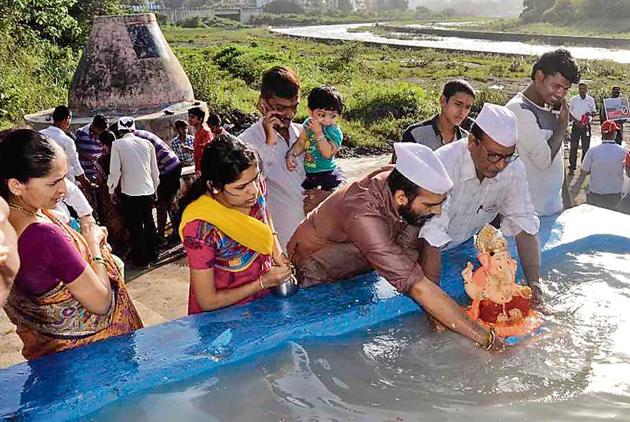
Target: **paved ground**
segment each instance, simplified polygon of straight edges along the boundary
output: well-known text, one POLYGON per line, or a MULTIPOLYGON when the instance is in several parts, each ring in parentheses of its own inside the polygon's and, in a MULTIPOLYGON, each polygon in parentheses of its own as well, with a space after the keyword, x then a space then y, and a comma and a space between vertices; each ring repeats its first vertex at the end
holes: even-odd
MULTIPOLYGON (((140 274, 132 270, 127 271, 128 289, 146 327, 185 316, 187 312, 188 280, 188 269, 184 258, 177 258, 165 264, 140 274)), ((14 326, 8 320, 4 312, 0 312, 0 368, 12 365, 23 361, 20 351, 22 345, 15 332, 14 326)), ((366 157, 338 160, 350 181, 385 164, 389 161, 389 156, 382 156, 366 157)), ((589 177, 582 177, 578 172, 570 180, 570 192, 575 204, 585 203, 585 189, 589 177)), ((593 144, 599 143, 593 136, 593 144)), ((568 160, 568 148, 564 158, 568 160)), ((593 133, 597 133, 594 127, 593 133)))

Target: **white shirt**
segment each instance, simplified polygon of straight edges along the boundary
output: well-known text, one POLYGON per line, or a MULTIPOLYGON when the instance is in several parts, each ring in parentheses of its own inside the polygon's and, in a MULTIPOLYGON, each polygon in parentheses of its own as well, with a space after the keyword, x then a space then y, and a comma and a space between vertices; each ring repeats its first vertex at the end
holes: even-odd
POLYGON ((304 191, 301 185, 306 177, 302 156, 297 159, 297 168, 294 172, 288 170, 286 164, 286 156, 291 146, 297 141, 301 124, 291 123, 289 128, 290 140, 286 141, 281 135, 277 133, 277 143, 273 146, 266 144, 264 128, 261 119, 245 131, 239 137, 242 141, 255 147, 259 152, 262 162, 262 170, 267 182, 267 202, 281 246, 286 251, 286 245, 297 227, 304 218, 303 204, 304 196, 304 191))
POLYGON ((115 189, 120 181, 122 193, 129 196, 139 196, 154 195, 159 184, 159 172, 157 164, 155 149, 149 141, 135 136, 127 132, 123 137, 118 139, 113 142, 111 151, 110 172, 107 182, 110 194, 114 193, 115 189))
POLYGON ((546 216, 556 214, 563 210, 562 193, 562 186, 564 178, 564 146, 562 142, 558 152, 552 160, 551 150, 547 142, 552 136, 557 123, 557 118, 550 109, 541 107, 532 102, 520 93, 515 96, 505 105, 516 114, 518 125, 518 135, 517 150, 521 160, 525 166, 531 198, 533 204, 538 216, 546 216))
POLYGON ((422 227, 419 236, 427 240, 432 246, 450 249, 468 240, 484 226, 492 221, 499 213, 502 217, 501 230, 507 236, 513 236, 523 231, 533 235, 538 233, 539 221, 535 214, 527 186, 527 179, 523 163, 518 159, 510 163, 495 178, 485 178, 480 182, 476 174, 475 165, 468 149, 468 139, 465 138, 439 148, 435 151, 455 185, 448 194, 440 215, 434 217, 422 227))
POLYGON ((67 192, 63 200, 52 210, 53 214, 63 222, 67 224, 70 222, 71 216, 67 206, 69 206, 75 210, 79 218, 92 215, 93 210, 83 192, 73 183, 66 178, 65 180, 67 192))
POLYGON ((68 171, 67 177, 71 182, 75 183, 75 177, 82 175, 84 171, 79 161, 79 158, 74 140, 70 137, 61 129, 53 125, 40 131, 40 133, 46 136, 60 145, 66 154, 68 171))
POLYGON ((587 152, 582 163, 582 169, 587 172, 590 172, 590 178, 589 191, 596 194, 618 194, 623 191, 625 163, 624 162, 627 151, 613 140, 603 140, 601 144, 591 148, 587 152))
POLYGON ((596 107, 594 98, 587 94, 583 100, 579 95, 577 95, 571 98, 569 104, 569 110, 571 114, 575 120, 580 121, 580 120, 584 114, 590 114, 595 112, 596 107))

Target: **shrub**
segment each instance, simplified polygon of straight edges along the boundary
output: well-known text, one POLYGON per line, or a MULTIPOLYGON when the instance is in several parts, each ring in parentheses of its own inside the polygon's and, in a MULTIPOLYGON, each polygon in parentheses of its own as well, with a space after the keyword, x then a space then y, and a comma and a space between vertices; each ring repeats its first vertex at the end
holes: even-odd
POLYGON ((244 81, 230 77, 229 73, 220 69, 213 62, 213 49, 205 49, 201 50, 184 48, 177 48, 173 50, 182 65, 193 87, 195 98, 207 102, 214 111, 233 109, 238 109, 248 112, 253 112, 257 93, 249 88, 244 81))
POLYGON ((302 6, 293 1, 289 0, 275 0, 270 2, 265 5, 264 10, 266 13, 277 14, 303 14, 304 10, 302 6))
POLYGON ((380 137, 379 139, 388 143, 401 142, 402 140, 402 135, 405 129, 410 125, 429 117, 428 115, 421 118, 413 116, 407 116, 400 119, 386 119, 373 126, 370 128, 373 133, 380 137))
POLYGON ((67 99, 67 92, 79 55, 67 48, 61 48, 42 40, 33 43, 23 48, 18 48, 15 41, 10 34, 0 29, 0 37, 3 41, 0 45, 0 87, 0 128, 22 123, 24 114, 66 103, 67 99))
POLYGON ((249 85, 254 87, 258 86, 259 81, 264 71, 276 65, 282 65, 290 62, 289 58, 284 54, 276 51, 272 52, 262 48, 254 47, 238 47, 231 44, 220 49, 214 56, 214 61, 220 69, 228 71, 232 77, 240 79, 249 85))
POLYGON ((500 77, 504 76, 506 72, 504 71, 506 70, 503 66, 503 65, 496 63, 498 64, 494 64, 489 67, 488 72, 490 76, 500 77))
POLYGON ((332 72, 339 72, 343 71, 353 64, 358 54, 360 54, 361 49, 354 44, 350 43, 343 46, 340 54, 335 57, 330 58, 328 62, 324 64, 327 71, 332 72))
POLYGON ((434 103, 426 99, 426 93, 422 88, 406 83, 398 83, 391 85, 365 85, 353 88, 354 96, 347 99, 347 110, 344 114, 345 119, 358 120, 368 124, 372 124, 385 119, 399 119, 405 117, 421 118, 431 114, 435 107, 434 103))
POLYGON ((232 30, 243 28, 247 27, 240 22, 230 19, 223 18, 216 16, 212 16, 210 17, 203 18, 203 22, 207 27, 223 29, 232 30))
POLYGON ((158 13, 155 14, 158 25, 162 27, 168 25, 168 18, 166 15, 158 13))
POLYGON ((201 17, 197 16, 193 16, 195 17, 190 17, 183 20, 178 23, 178 27, 179 26, 183 28, 196 28, 203 27, 205 26, 201 17))
POLYGON ((223 68, 227 68, 240 56, 244 53, 244 48, 234 45, 228 45, 223 47, 214 55, 213 60, 219 67, 223 68))
POLYGON ((209 103, 213 103, 217 101, 216 85, 217 81, 221 79, 218 68, 211 63, 211 51, 207 49, 199 50, 175 48, 174 51, 189 79, 193 88, 195 98, 209 103))
POLYGON ((475 115, 479 113, 485 102, 501 105, 505 105, 509 100, 507 96, 503 90, 500 89, 484 88, 480 90, 477 90, 476 95, 475 102, 470 112, 475 115))

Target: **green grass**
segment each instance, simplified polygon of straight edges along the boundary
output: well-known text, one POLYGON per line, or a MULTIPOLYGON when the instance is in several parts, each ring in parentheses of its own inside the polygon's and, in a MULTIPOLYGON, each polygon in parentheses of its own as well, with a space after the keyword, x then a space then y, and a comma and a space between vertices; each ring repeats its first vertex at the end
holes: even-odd
POLYGON ((379 21, 413 19, 413 12, 409 11, 397 11, 362 12, 336 11, 319 12, 312 12, 301 14, 272 14, 264 13, 253 17, 250 23, 257 26, 265 25, 274 26, 296 26, 319 25, 350 23, 373 22, 379 21))
MULTIPOLYGON (((414 49, 385 46, 370 46, 355 42, 324 42, 280 36, 261 28, 251 28, 232 31, 220 31, 209 28, 201 29, 171 28, 165 31, 165 35, 191 78, 197 97, 210 103, 211 107, 222 109, 238 108, 247 112, 253 112, 259 89, 258 82, 265 69, 278 64, 288 64, 301 74, 304 98, 313 87, 324 84, 334 85, 344 95, 346 106, 341 123, 349 146, 366 146, 383 147, 392 142, 400 140, 404 128, 413 122, 427 118, 439 111, 438 98, 442 86, 447 79, 463 77, 470 81, 479 92, 475 110, 485 101, 503 104, 515 93, 526 86, 534 57, 506 57, 494 54, 445 52, 428 49, 414 49), (504 90, 489 89, 489 85, 504 85, 504 90)), ((584 79, 590 82, 592 94, 599 99, 608 92, 610 85, 619 84, 626 91, 630 74, 630 66, 607 62, 581 61, 584 79)), ((298 120, 306 116, 306 101, 302 101, 298 113, 298 120)))
MULTIPOLYGON (((255 106, 259 91, 259 80, 265 69, 278 64, 286 64, 296 69, 302 78, 303 100, 298 111, 297 121, 307 116, 305 97, 312 88, 323 84, 334 85, 343 94, 347 107, 342 116, 341 126, 346 136, 346 146, 385 148, 392 142, 400 140, 404 128, 411 123, 430 117, 439 110, 438 98, 442 86, 447 79, 465 77, 479 92, 476 111, 484 100, 503 104, 515 93, 526 86, 534 57, 506 57, 494 54, 445 52, 429 49, 416 49, 366 45, 358 42, 325 42, 287 37, 271 33, 263 28, 245 28, 233 29, 164 27, 164 34, 188 75, 197 98, 208 102, 212 109, 229 113, 236 109, 248 113, 257 113, 255 106), (504 90, 488 89, 490 85, 503 85, 504 90)), ((10 51, 0 46, 0 107, 0 127, 21 124, 23 115, 64 103, 72 72, 77 60, 76 56, 55 48, 10 51)), ((590 83, 592 93, 598 98, 604 95, 612 84, 618 84, 627 93, 630 76, 630 66, 606 62, 582 61, 583 75, 590 83)))
POLYGON ((67 102, 67 91, 78 57, 69 49, 60 48, 47 43, 34 43, 25 48, 19 48, 9 34, 0 31, 0 37, 3 41, 0 46, 0 129, 23 124, 23 115, 67 102))
MULTIPOLYGON (((295 68, 301 76, 304 96, 314 87, 325 84, 335 85, 345 97, 346 107, 341 123, 349 146, 367 146, 382 147, 401 138, 403 129, 412 123, 429 117, 438 111, 439 90, 446 79, 464 76, 475 81, 481 81, 480 88, 486 83, 489 75, 522 78, 526 76, 521 60, 485 54, 447 54, 433 50, 402 49, 385 46, 369 46, 353 42, 322 42, 279 36, 261 28, 252 28, 233 31, 220 31, 204 28, 187 29, 179 28, 167 28, 165 35, 190 78, 198 98, 209 102, 211 107, 219 110, 238 108, 247 112, 253 112, 258 93, 260 76, 269 67, 280 64, 287 64, 295 68)), ((306 117, 306 104, 303 100, 298 112, 298 119, 306 117)))

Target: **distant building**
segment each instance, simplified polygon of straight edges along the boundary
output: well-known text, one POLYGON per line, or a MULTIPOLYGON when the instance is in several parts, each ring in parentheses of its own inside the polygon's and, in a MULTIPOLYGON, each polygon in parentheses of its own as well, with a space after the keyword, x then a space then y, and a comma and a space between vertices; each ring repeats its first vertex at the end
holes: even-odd
POLYGON ((257 2, 254 0, 222 0, 221 2, 213 4, 215 8, 242 8, 257 7, 257 2))
POLYGON ((128 6, 134 13, 151 12, 157 12, 161 10, 161 6, 158 2, 150 1, 144 1, 142 2, 137 2, 141 4, 136 4, 129 6, 128 6))
POLYGON ((339 7, 339 0, 296 0, 296 2, 302 6, 306 10, 324 9, 325 10, 337 10, 339 7))
POLYGON ((256 7, 258 8, 262 8, 272 1, 273 0, 255 0, 256 2, 256 7))
POLYGON ((353 0, 353 5, 355 10, 358 11, 369 11, 373 10, 373 1, 371 0, 353 0))
POLYGON ((327 6, 329 10, 335 10, 339 9, 339 1, 337 0, 326 0, 327 6))
MULTIPOLYGON (((291 0, 296 4, 303 8, 305 10, 311 10, 324 8, 322 9, 326 10, 337 10, 339 7, 339 0, 291 0)), ((265 6, 274 0, 256 0, 256 7, 260 8, 265 6)))

